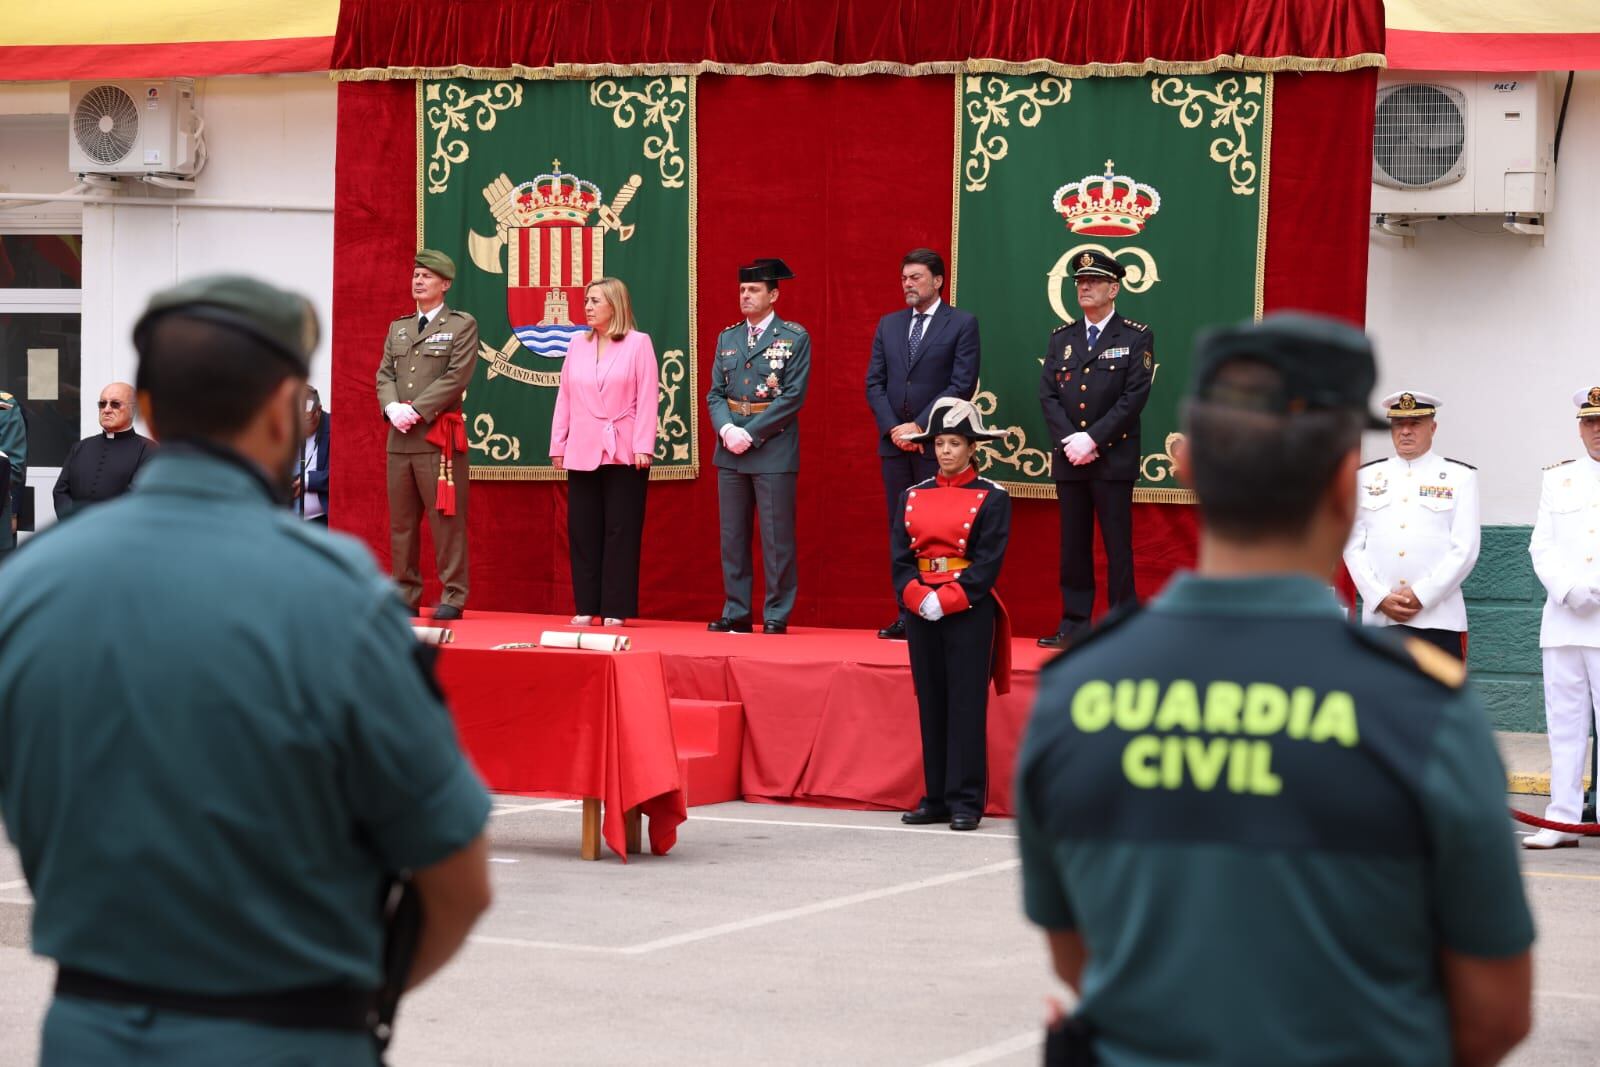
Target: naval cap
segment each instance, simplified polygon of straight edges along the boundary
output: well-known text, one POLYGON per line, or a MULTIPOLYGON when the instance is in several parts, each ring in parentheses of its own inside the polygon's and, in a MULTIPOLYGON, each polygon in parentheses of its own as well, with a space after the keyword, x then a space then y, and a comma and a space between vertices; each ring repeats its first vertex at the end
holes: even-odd
POLYGON ((172 314, 219 323, 249 335, 295 364, 303 372, 309 370, 311 356, 321 334, 315 309, 306 297, 245 275, 217 274, 193 278, 155 293, 134 328, 133 335, 136 347, 143 353, 151 326, 156 320, 172 314))
POLYGON ((1344 410, 1362 413, 1368 429, 1388 428, 1386 422, 1375 417, 1368 406, 1376 378, 1376 363, 1372 344, 1363 331, 1341 320, 1306 312, 1287 311, 1271 313, 1259 321, 1216 329, 1202 335, 1196 343, 1191 395, 1218 404, 1292 415, 1314 410, 1344 410), (1248 394, 1216 383, 1218 369, 1237 360, 1269 365, 1281 375, 1282 387, 1270 394, 1248 394))
POLYGON ((1109 255, 1097 249, 1087 249, 1073 260, 1073 278, 1104 278, 1120 281, 1126 273, 1125 268, 1109 255))
POLYGON ((456 273, 456 268, 453 260, 443 252, 438 250, 425 248, 417 252, 414 259, 414 265, 427 269, 445 280, 453 281, 456 273))
POLYGON ((1427 417, 1435 415, 1442 402, 1432 394, 1415 390, 1403 390, 1391 393, 1382 399, 1381 404, 1390 420, 1427 417))
POLYGON ((1593 386, 1586 389, 1580 389, 1573 395, 1573 400, 1578 409, 1577 418, 1600 417, 1600 386, 1593 386))

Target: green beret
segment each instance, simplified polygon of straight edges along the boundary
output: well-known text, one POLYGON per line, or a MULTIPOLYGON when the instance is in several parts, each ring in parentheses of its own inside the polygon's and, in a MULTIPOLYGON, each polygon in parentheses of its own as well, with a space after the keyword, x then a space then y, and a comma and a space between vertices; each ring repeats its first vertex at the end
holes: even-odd
POLYGON ((427 269, 447 280, 453 280, 456 270, 453 260, 443 252, 433 249, 421 249, 416 254, 414 264, 427 269))
POLYGON ((133 330, 135 345, 142 354, 152 322, 171 313, 216 322, 251 336, 289 359, 301 370, 307 370, 321 334, 315 309, 306 297, 242 275, 217 274, 194 278, 155 293, 133 330))

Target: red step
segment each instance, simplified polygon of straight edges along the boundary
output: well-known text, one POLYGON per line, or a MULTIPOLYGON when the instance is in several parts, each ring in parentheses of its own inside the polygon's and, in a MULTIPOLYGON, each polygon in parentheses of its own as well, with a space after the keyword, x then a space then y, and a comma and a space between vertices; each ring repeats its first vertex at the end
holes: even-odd
POLYGON ((669 702, 669 711, 676 745, 680 777, 688 807, 740 799, 740 771, 743 737, 743 712, 742 703, 671 698, 669 702))

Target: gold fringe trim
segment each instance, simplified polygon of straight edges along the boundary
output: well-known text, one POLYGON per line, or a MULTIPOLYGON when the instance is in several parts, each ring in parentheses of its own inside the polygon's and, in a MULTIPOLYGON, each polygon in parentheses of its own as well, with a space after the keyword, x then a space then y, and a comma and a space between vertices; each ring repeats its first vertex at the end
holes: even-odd
POLYGON ((458 78, 490 80, 579 80, 606 77, 648 77, 705 74, 796 77, 820 75, 847 77, 878 75, 917 76, 959 74, 1046 74, 1070 78, 1208 74, 1226 71, 1260 73, 1289 72, 1342 72, 1368 68, 1386 69, 1388 63, 1382 53, 1361 53, 1349 56, 1316 58, 1295 56, 1259 57, 1229 54, 1206 60, 1176 61, 1149 59, 1140 62, 1065 64, 1046 59, 1020 61, 976 59, 909 64, 885 61, 849 64, 827 62, 738 64, 709 61, 694 63, 587 64, 563 63, 541 68, 517 64, 501 68, 460 65, 445 67, 372 67, 329 71, 334 81, 436 80, 458 78))
POLYGON ((949 302, 957 307, 957 265, 959 257, 958 241, 960 232, 960 212, 962 168, 964 108, 962 75, 958 75, 953 78, 955 94, 955 107, 954 158, 952 166, 953 184, 951 222, 950 255, 947 263, 949 302))
MULTIPOLYGON (((1133 492, 1133 503, 1193 504, 1197 501, 1192 491, 1185 489, 1151 488, 1136 487, 1133 492)), ((1053 500, 1057 497, 1054 482, 1042 484, 1002 481, 995 482, 1015 499, 1053 500)))
POLYGON ((1271 152, 1274 129, 1274 112, 1275 76, 1268 74, 1265 80, 1261 148, 1261 160, 1258 199, 1258 243, 1256 252, 1253 318, 1258 322, 1264 314, 1264 290, 1265 268, 1268 244, 1269 200, 1271 177, 1271 152))
MULTIPOLYGON (((566 479, 566 472, 552 467, 511 467, 474 465, 469 468, 469 477, 475 481, 560 481, 566 479)), ((687 466, 676 466, 652 465, 650 472, 650 481, 691 481, 699 476, 699 465, 697 461, 687 466)))

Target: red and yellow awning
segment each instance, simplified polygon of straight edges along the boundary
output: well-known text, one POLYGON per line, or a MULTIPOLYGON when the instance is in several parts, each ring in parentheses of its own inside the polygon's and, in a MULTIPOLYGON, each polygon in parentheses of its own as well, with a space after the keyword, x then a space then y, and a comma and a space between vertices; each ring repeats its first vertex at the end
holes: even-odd
POLYGON ((1507 3, 1503 0, 1386 0, 1386 52, 1390 68, 1420 70, 1519 71, 1600 69, 1600 3, 1595 0, 1540 0, 1536 3, 1507 3))
POLYGON ((254 74, 328 70, 340 0, 141 0, 137 2, 59 3, 15 3, 0 21, 0 80, 48 80, 254 74))

